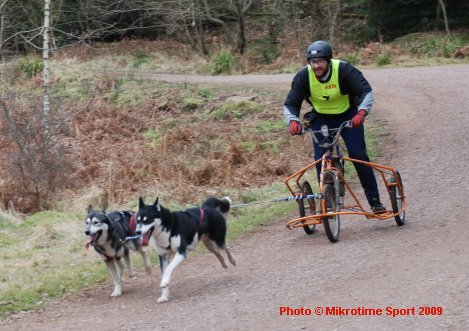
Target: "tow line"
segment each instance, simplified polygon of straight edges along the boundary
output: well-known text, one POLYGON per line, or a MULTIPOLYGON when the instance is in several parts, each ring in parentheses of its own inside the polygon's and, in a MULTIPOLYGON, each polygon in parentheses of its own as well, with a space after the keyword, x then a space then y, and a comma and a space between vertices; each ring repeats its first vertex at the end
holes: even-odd
MULTIPOLYGON (((319 193, 314 193, 316 194, 308 195, 301 195, 291 196, 273 199, 271 200, 252 202, 240 204, 238 204, 230 206, 230 209, 234 208, 238 208, 248 206, 260 204, 272 203, 290 201, 294 201, 308 199, 321 199, 323 194, 319 193)), ((135 235, 137 236, 130 236, 126 237, 125 241, 136 239, 137 239, 143 236, 140 235, 135 235)))
POLYGON ((316 194, 308 195, 301 195, 291 196, 273 199, 264 201, 252 202, 240 204, 238 204, 230 206, 230 210, 232 208, 238 208, 253 205, 269 203, 273 203, 280 202, 297 200, 312 199, 321 199, 323 194, 319 193, 314 193, 316 194))

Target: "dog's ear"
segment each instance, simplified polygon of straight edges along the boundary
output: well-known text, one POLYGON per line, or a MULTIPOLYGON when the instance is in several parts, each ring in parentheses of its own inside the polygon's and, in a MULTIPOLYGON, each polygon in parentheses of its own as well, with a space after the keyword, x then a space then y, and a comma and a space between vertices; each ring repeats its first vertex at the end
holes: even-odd
POLYGON ((161 210, 159 202, 159 197, 157 197, 153 205, 154 206, 156 207, 158 212, 162 211, 161 210))
POLYGON ((139 197, 139 208, 141 208, 145 206, 145 205, 144 201, 142 197, 139 197))
POLYGON ((86 212, 87 214, 88 212, 88 214, 92 212, 93 212, 93 208, 91 204, 87 207, 86 212))
POLYGON ((102 222, 108 225, 110 225, 112 221, 111 221, 110 217, 106 214, 102 215, 104 216, 102 220, 102 222))

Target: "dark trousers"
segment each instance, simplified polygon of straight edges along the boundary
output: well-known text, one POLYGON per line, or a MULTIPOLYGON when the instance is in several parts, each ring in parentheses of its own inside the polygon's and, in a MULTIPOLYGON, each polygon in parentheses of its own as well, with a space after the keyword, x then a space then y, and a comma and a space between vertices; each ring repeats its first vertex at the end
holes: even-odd
MULTIPOLYGON (((367 153, 364 132, 364 128, 363 126, 359 128, 344 128, 341 135, 345 143, 348 153, 348 157, 368 162, 370 161, 367 153)), ((358 163, 353 163, 364 191, 367 199, 370 204, 372 200, 379 199, 379 193, 376 179, 372 168, 358 163)), ((334 128, 339 127, 343 120, 325 119, 315 118, 312 129, 315 131, 320 129, 322 125, 326 125, 330 128, 334 128)), ((313 142, 314 148, 314 154, 315 160, 319 160, 326 151, 313 142)), ((318 179, 322 165, 319 163, 317 167, 318 175, 318 179)), ((318 134, 317 137, 320 142, 324 139, 323 135, 318 134)))

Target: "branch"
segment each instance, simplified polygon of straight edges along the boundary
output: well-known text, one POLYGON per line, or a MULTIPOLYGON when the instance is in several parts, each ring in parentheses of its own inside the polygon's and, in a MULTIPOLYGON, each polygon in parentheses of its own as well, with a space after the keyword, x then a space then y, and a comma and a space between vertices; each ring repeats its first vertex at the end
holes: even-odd
POLYGON ((9 0, 5 0, 0 6, 0 13, 2 11, 4 6, 9 2, 9 0))
POLYGON ((0 52, 1 52, 5 44, 15 37, 18 36, 22 36, 24 38, 22 35, 23 34, 30 33, 38 30, 42 31, 42 27, 41 27, 26 31, 20 31, 7 38, 0 46, 0 52))
POLYGON ((23 143, 20 134, 19 134, 15 125, 11 119, 9 115, 9 111, 7 106, 3 100, 7 98, 3 97, 0 100, 0 105, 3 111, 3 116, 7 125, 11 132, 12 136, 26 161, 32 166, 32 162, 29 154, 27 149, 23 143))
POLYGON ((206 11, 207 15, 207 19, 212 22, 220 25, 223 27, 225 34, 227 38, 228 43, 231 45, 233 44, 231 34, 226 23, 223 21, 217 18, 213 17, 211 13, 210 12, 210 8, 207 0, 205 0, 203 1, 206 11))

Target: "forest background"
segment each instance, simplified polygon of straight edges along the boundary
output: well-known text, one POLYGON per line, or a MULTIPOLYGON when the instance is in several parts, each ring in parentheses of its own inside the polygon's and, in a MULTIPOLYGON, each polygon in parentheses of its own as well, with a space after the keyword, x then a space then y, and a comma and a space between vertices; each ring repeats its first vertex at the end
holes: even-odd
POLYGON ((203 195, 212 190, 260 186, 283 176, 291 170, 288 160, 295 157, 286 154, 265 169, 272 154, 289 148, 279 116, 282 101, 246 89, 235 93, 241 97, 237 99, 225 91, 148 82, 140 73, 157 72, 217 74, 272 73, 293 73, 304 64, 304 51, 311 40, 326 39, 334 46, 335 56, 357 65, 429 65, 429 58, 439 58, 438 63, 451 63, 466 56, 469 3, 465 1, 379 0, 291 1, 207 0, 46 1, 34 0, 0 1, 1 88, 0 201, 5 209, 27 213, 47 209, 62 209, 78 196, 91 194, 103 206, 134 200, 136 195, 155 191, 155 185, 168 194, 178 193, 178 202, 189 202, 191 195, 203 195), (221 126, 232 127, 234 122, 242 129, 244 141, 235 141, 233 134, 208 136, 200 135, 221 126), (249 119, 253 113, 261 113, 265 123, 258 124, 266 133, 258 134, 249 119), (177 184, 159 183, 168 171, 177 173, 177 184), (182 155, 176 144, 184 144, 184 160, 176 162, 182 155), (186 142, 193 144, 192 150, 187 149, 186 142), (215 170, 220 167, 228 171, 221 173, 215 170))

